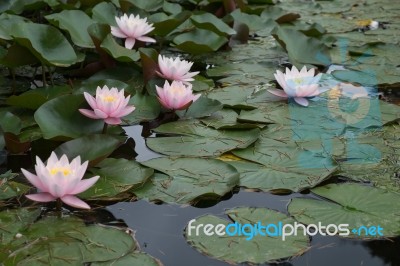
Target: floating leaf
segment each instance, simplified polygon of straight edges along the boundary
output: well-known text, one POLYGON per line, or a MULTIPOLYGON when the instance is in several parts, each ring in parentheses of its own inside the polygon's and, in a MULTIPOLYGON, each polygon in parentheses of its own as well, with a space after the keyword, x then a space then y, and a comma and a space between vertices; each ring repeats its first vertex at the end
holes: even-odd
POLYGON ((349 237, 374 238, 395 237, 400 235, 400 230, 399 226, 400 220, 400 194, 389 192, 386 190, 355 184, 331 184, 313 189, 312 192, 330 201, 293 198, 288 206, 289 213, 297 220, 306 224, 318 224, 319 221, 322 225, 334 224, 348 224, 349 233, 349 237), (382 236, 366 235, 364 230, 359 228, 363 226, 367 227, 379 225, 382 229, 382 236), (359 235, 351 231, 355 229, 362 233, 359 235))
POLYGON ((114 151, 121 142, 121 140, 115 137, 107 135, 99 134, 92 134, 92 135, 79 138, 66 142, 62 144, 56 149, 54 151, 59 157, 65 154, 71 160, 76 157, 80 155, 82 162, 87 160, 92 161, 97 161, 101 159, 105 158, 114 151))
POLYGON ((90 25, 94 23, 94 22, 87 14, 80 10, 64 10, 59 13, 54 13, 50 15, 44 17, 52 24, 62 29, 67 31, 70 35, 73 42, 77 45, 81 47, 88 48, 94 48, 94 44, 87 30, 90 25))
POLYGON ((230 27, 220 19, 218 18, 214 15, 210 13, 196 13, 190 17, 191 20, 194 25, 201 29, 204 29, 212 31, 218 34, 219 35, 232 35, 236 33, 236 31, 230 27))
MULTIPOLYGON (((185 236, 190 245, 205 255, 233 264, 241 264, 239 263, 252 264, 276 263, 282 259, 297 256, 307 251, 309 241, 308 237, 301 234, 294 236, 289 236, 283 241, 278 232, 278 223, 289 224, 294 224, 295 220, 282 213, 265 208, 243 208, 230 209, 225 212, 233 221, 243 225, 250 224, 254 227, 259 222, 264 225, 271 224, 275 224, 275 229, 267 229, 276 237, 265 235, 255 234, 251 240, 245 240, 249 237, 244 234, 240 235, 229 236, 225 234, 224 236, 219 236, 214 233, 213 235, 206 235, 200 226, 199 230, 200 234, 196 235, 192 229, 190 235, 187 226, 185 230, 185 236)), ((232 223, 225 219, 212 215, 206 215, 197 218, 191 226, 197 226, 200 224, 210 224, 214 226, 221 224, 227 226, 232 223)), ((243 233, 250 235, 250 229, 243 233)))
POLYGON ((102 2, 98 4, 92 9, 92 19, 100 23, 107 24, 112 26, 116 26, 116 22, 115 18, 117 15, 117 11, 115 6, 111 3, 106 2, 102 2))
POLYGON ((173 39, 173 42, 176 44, 175 47, 185 52, 195 54, 199 54, 211 52, 216 51, 220 48, 226 43, 228 42, 228 39, 213 32, 208 30, 200 29, 195 29, 195 30, 185 33, 180 34, 173 39))
POLYGON ((78 62, 79 60, 75 52, 70 44, 60 32, 55 28, 48 25, 32 23, 17 23, 12 25, 12 29, 10 34, 15 40, 19 44, 29 49, 43 63, 62 67, 66 67, 78 62), (61 53, 58 51, 64 51, 61 53))
POLYGON ((202 199, 218 199, 233 189, 233 187, 237 186, 239 181, 239 176, 235 169, 229 165, 221 161, 214 159, 186 158, 158 158, 141 163, 166 174, 156 174, 142 187, 132 191, 138 198, 144 198, 152 201, 157 200, 167 202, 174 202, 182 204, 192 203, 202 199))
POLYGON ((162 137, 152 138, 147 138, 146 142, 149 148, 157 152, 168 155, 175 156, 207 157, 220 155, 225 152, 238 148, 245 148, 255 141, 258 137, 259 133, 259 129, 243 130, 215 130, 207 127, 197 121, 178 121, 175 122, 164 124, 154 130, 155 132, 163 134, 176 135, 181 135, 179 136, 162 137))
POLYGON ((92 176, 99 175, 100 179, 91 188, 80 194, 80 197, 85 198, 107 198, 114 197, 118 194, 139 186, 145 182, 154 173, 153 169, 143 167, 135 161, 131 161, 124 159, 108 158, 97 164, 95 168, 90 168, 89 170, 92 174, 92 176))
POLYGON ((0 175, 0 200, 4 200, 7 199, 21 195, 25 193, 29 190, 30 187, 21 183, 10 180, 12 179, 18 174, 11 173, 11 171, 9 171, 5 173, 0 175))
POLYGON ((135 111, 121 119, 131 125, 141 122, 149 121, 157 118, 161 110, 160 104, 156 97, 152 96, 144 95, 137 93, 131 98, 130 103, 136 107, 135 111))
POLYGON ((83 95, 66 95, 64 96, 60 96, 49 101, 42 105, 35 113, 35 119, 42 131, 43 135, 46 139, 62 136, 74 138, 89 134, 101 132, 104 122, 101 120, 90 119, 82 115, 78 110, 82 106, 85 101, 83 95))
POLYGON ((212 114, 217 111, 221 110, 223 106, 219 101, 207 98, 208 97, 201 97, 191 105, 188 109, 184 111, 180 111, 176 112, 178 116, 182 117, 191 118, 198 118, 208 116, 212 114))

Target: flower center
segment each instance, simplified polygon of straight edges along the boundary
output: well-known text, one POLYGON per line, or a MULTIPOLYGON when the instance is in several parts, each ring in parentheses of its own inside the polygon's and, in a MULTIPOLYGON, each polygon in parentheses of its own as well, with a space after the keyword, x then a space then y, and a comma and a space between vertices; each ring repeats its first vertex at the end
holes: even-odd
POLYGON ((296 78, 292 80, 294 81, 293 82, 297 85, 305 84, 303 83, 305 82, 303 78, 296 78))
POLYGON ((170 88, 170 89, 172 93, 172 94, 176 94, 180 95, 184 94, 185 90, 183 87, 174 86, 170 88))
POLYGON ((70 175, 72 171, 71 170, 71 169, 64 167, 55 167, 51 169, 50 168, 50 173, 51 175, 55 175, 60 172, 65 176, 70 175))
POLYGON ((102 99, 103 101, 108 102, 112 102, 116 101, 116 97, 109 95, 107 96, 103 96, 102 99))

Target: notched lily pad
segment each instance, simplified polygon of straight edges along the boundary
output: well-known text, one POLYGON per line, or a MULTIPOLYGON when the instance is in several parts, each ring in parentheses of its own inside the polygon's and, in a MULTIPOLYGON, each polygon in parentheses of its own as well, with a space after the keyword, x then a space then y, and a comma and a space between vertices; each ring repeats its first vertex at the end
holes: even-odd
POLYGON ((318 224, 319 221, 324 225, 333 224, 337 225, 342 224, 348 224, 349 235, 344 237, 357 238, 379 238, 396 237, 400 235, 400 196, 398 193, 388 192, 387 190, 356 184, 346 183, 348 184, 330 184, 325 186, 312 189, 313 193, 328 200, 321 200, 297 198, 292 199, 288 207, 289 213, 298 221, 307 224, 318 224), (368 233, 363 227, 370 227, 375 226, 375 234, 368 233), (378 226, 382 227, 381 234, 378 234, 378 226))
POLYGON ((241 130, 216 130, 208 127, 198 121, 191 120, 189 121, 180 121, 164 124, 154 130, 156 133, 170 135, 172 136, 165 137, 147 138, 146 143, 149 148, 160 153, 173 156, 208 157, 220 155, 225 152, 239 148, 245 148, 254 142, 259 137, 259 129, 241 130))
POLYGON ((171 202, 183 204, 187 204, 194 203, 198 200, 205 199, 218 199, 230 191, 239 184, 239 176, 236 170, 229 165, 221 161, 214 159, 186 158, 158 158, 141 163, 144 165, 156 169, 164 174, 157 173, 142 187, 132 191, 137 197, 147 199, 151 201, 156 201, 171 202))
MULTIPOLYGON (((268 224, 275 224, 277 228, 270 231, 272 234, 277 233, 274 236, 256 234, 248 228, 240 235, 229 236, 226 234, 220 237, 214 233, 213 235, 206 235, 200 226, 200 234, 196 235, 194 230, 189 231, 187 226, 185 230, 185 236, 189 244, 202 253, 213 258, 227 262, 231 264, 237 264, 241 263, 250 264, 275 263, 279 262, 280 260, 300 255, 308 250, 309 241, 308 237, 301 234, 288 237, 283 241, 277 231, 278 223, 289 224, 294 224, 294 219, 276 211, 265 208, 244 208, 238 208, 230 209, 225 212, 233 221, 243 225, 248 224, 253 226, 259 222, 265 226, 268 224)), ((226 226, 232 223, 225 219, 211 215, 206 215, 196 218, 195 222, 190 225, 194 226, 210 224, 214 226, 221 224, 226 226)), ((228 231, 233 233, 233 229, 228 231)))

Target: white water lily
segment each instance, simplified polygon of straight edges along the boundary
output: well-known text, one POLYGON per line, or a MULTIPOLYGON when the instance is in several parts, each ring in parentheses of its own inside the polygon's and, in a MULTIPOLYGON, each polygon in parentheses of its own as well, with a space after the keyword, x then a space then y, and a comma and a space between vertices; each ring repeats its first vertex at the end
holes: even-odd
POLYGON ((316 96, 320 94, 319 85, 318 83, 321 77, 321 73, 314 77, 315 69, 313 68, 307 71, 306 65, 300 71, 293 65, 292 69, 286 68, 285 74, 278 70, 274 75, 277 81, 283 90, 272 89, 268 90, 271 93, 280 97, 287 98, 292 98, 299 104, 303 106, 308 106, 308 100, 305 98, 316 96))
POLYGON ((149 24, 147 21, 147 18, 140 18, 139 15, 135 16, 132 13, 128 18, 127 14, 122 15, 124 16, 119 17, 115 17, 118 27, 111 26, 111 34, 116 37, 121 38, 125 38, 125 47, 128 49, 132 49, 135 44, 136 40, 144 42, 156 42, 156 40, 152 38, 144 36, 153 30, 154 30, 153 24, 149 24))

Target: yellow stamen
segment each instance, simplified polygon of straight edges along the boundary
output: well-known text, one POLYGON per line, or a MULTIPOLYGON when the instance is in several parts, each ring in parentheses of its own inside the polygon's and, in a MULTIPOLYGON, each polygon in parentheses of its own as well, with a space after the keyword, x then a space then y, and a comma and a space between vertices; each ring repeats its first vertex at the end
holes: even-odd
POLYGON ((51 175, 55 175, 60 172, 63 173, 64 176, 66 176, 70 174, 71 174, 72 171, 71 170, 67 168, 56 167, 51 169, 50 168, 50 173, 51 175))
POLYGON ((112 96, 108 95, 110 96, 104 96, 102 97, 103 101, 108 102, 112 102, 116 101, 116 97, 112 96))

